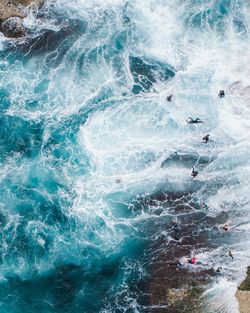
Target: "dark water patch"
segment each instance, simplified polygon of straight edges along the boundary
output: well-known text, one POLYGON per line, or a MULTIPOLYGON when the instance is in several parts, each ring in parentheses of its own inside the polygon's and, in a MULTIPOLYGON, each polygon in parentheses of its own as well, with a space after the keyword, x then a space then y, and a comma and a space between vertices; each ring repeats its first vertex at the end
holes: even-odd
POLYGON ((35 99, 29 99, 25 101, 25 108, 28 110, 32 111, 36 111, 36 109, 37 109, 39 105, 39 101, 35 99))
POLYGON ((44 71, 48 70, 50 68, 54 68, 58 66, 62 61, 66 53, 71 49, 74 44, 82 34, 86 31, 87 27, 87 22, 80 19, 70 19, 64 17, 63 21, 58 21, 58 26, 59 30, 42 30, 41 33, 35 36, 28 36, 25 41, 19 42, 9 42, 1 53, 1 57, 7 60, 10 65, 15 63, 18 60, 22 62, 24 66, 29 61, 31 57, 37 56, 42 57, 46 57, 44 71))
MULTIPOLYGON (((30 29, 28 28, 27 34, 25 42, 22 42, 20 46, 26 50, 42 35, 47 34, 49 37, 51 33, 58 33, 59 37, 64 37, 59 35, 60 32, 65 37, 72 35, 85 33, 87 27, 87 23, 79 13, 74 7, 69 8, 68 6, 65 11, 65 6, 61 4, 57 5, 58 4, 54 2, 50 3, 47 3, 38 10, 39 11, 33 10, 34 19, 35 17, 40 27, 30 29), (59 31, 55 31, 50 28, 59 29, 59 31), (44 25, 44 27, 41 26, 44 25)), ((55 38, 54 36, 54 40, 56 43, 58 38, 57 34, 55 38)))
POLYGON ((131 204, 128 204, 128 199, 125 198, 122 192, 117 192, 119 193, 114 193, 107 196, 106 200, 110 207, 112 211, 113 216, 117 217, 118 218, 127 218, 133 215, 133 204, 131 207, 131 204))
MULTIPOLYGON (((74 43, 86 30, 87 24, 85 21, 75 19, 75 20, 66 19, 63 23, 62 28, 58 31, 47 31, 37 38, 30 39, 26 45, 22 47, 22 52, 27 54, 27 58, 30 58, 31 56, 38 55, 54 51, 57 51, 57 58, 54 54, 53 62, 57 62, 57 63, 61 60, 65 53, 74 43)), ((52 64, 48 57, 48 65, 53 65, 54 67, 56 63, 52 64)), ((53 57, 51 54, 51 59, 53 57)))
POLYGON ((34 226, 32 230, 31 224, 24 220, 20 218, 16 223, 11 222, 2 229, 1 236, 1 243, 0 247, 1 255, 1 263, 7 270, 9 266, 14 266, 16 269, 21 267, 25 263, 26 268, 32 268, 39 258, 39 263, 43 258, 46 259, 47 254, 50 249, 51 242, 51 234, 47 232, 46 234, 42 229, 38 230, 37 228, 38 224, 37 223, 35 227, 35 221, 31 221, 34 226))
POLYGON ((129 59, 130 70, 133 76, 135 84, 133 88, 133 94, 137 94, 142 91, 149 91, 152 87, 158 80, 162 81, 167 80, 175 76, 175 70, 169 65, 164 64, 158 61, 145 60, 144 58, 130 56, 129 59))
POLYGON ((246 23, 245 22, 242 17, 235 17, 233 23, 234 29, 236 33, 237 33, 244 38, 247 36, 248 36, 247 27, 246 23))
POLYGON ((215 5, 217 9, 216 11, 223 16, 225 16, 229 14, 232 8, 232 0, 218 0, 215 5))
POLYGON ((104 306, 108 292, 112 287, 112 283, 117 285, 119 278, 119 261, 116 259, 107 259, 103 258, 101 262, 97 259, 93 258, 92 268, 86 268, 82 265, 72 263, 58 264, 51 271, 46 272, 42 275, 34 272, 31 279, 24 279, 16 275, 7 276, 5 282, 0 283, 0 293, 2 301, 2 309, 8 308, 18 313, 25 308, 25 312, 87 312, 99 312, 104 306), (12 298, 7 296, 11 294, 12 298))
POLYGON ((200 156, 199 154, 195 153, 176 153, 178 152, 171 154, 166 160, 162 162, 161 167, 164 168, 175 166, 177 167, 192 168, 192 166, 196 166, 200 168, 202 168, 207 165, 208 165, 213 162, 216 158, 215 156, 200 156))
POLYGON ((134 197, 130 194, 125 194, 121 192, 113 193, 106 197, 107 203, 109 204, 113 214, 116 217, 120 217, 125 218, 138 216, 142 214, 142 212, 148 213, 159 216, 167 212, 171 214, 182 214, 191 212, 203 209, 202 204, 194 195, 195 190, 183 192, 183 191, 178 192, 166 191, 159 191, 149 195, 148 194, 138 195, 134 197))
POLYGON ((247 24, 242 13, 242 7, 243 5, 242 1, 222 0, 217 0, 212 3, 208 3, 205 8, 201 8, 199 3, 195 6, 189 8, 187 16, 186 23, 198 29, 205 29, 207 28, 212 29, 222 35, 225 35, 228 28, 229 19, 233 17, 233 23, 235 32, 240 35, 247 36, 247 24))
POLYGON ((7 88, 0 88, 0 114, 4 113, 9 107, 11 104, 9 90, 8 92, 7 88))
MULTIPOLYGON (((40 193, 39 192, 30 189, 26 190, 27 194, 27 198, 34 202, 33 203, 32 211, 26 212, 25 215, 27 218, 30 214, 30 218, 35 218, 42 221, 47 224, 50 225, 56 226, 57 225, 61 227, 68 221, 67 217, 64 213, 58 199, 52 200, 47 199, 47 198, 40 193)), ((20 207, 23 208, 23 206, 20 207)))
MULTIPOLYGON (((116 76, 118 85, 125 85, 124 78, 126 82, 126 77, 124 67, 125 66, 121 51, 115 47, 114 47, 112 43, 104 44, 92 49, 87 50, 83 48, 83 53, 77 56, 76 66, 77 72, 79 79, 81 79, 87 83, 89 83, 89 79, 93 73, 107 65, 111 68, 116 76)), ((114 93, 110 90, 111 94, 114 93)), ((108 88, 103 86, 102 88, 108 88)), ((102 90, 100 93, 104 93, 102 90)), ((100 74, 103 76, 103 73, 100 74)), ((104 92, 107 93, 107 91, 104 92)))
POLYGON ((6 226, 8 219, 8 217, 5 213, 1 211, 1 207, 0 210, 0 229, 4 228, 6 226))
POLYGON ((37 155, 41 147, 43 134, 43 123, 39 122, 27 121, 18 117, 5 115, 0 117, 0 158, 3 159, 12 154, 16 152, 20 153, 24 156, 29 157, 33 157, 37 155))
POLYGON ((175 213, 175 214, 182 213, 187 213, 192 211, 201 209, 199 202, 193 196, 191 192, 166 192, 160 191, 150 195, 148 195, 139 197, 138 196, 134 202, 134 207, 138 210, 140 207, 149 212, 159 215, 165 212, 166 210, 172 214, 175 213))
MULTIPOLYGON (((88 159, 83 156, 84 153, 81 147, 79 147, 79 135, 80 127, 85 124, 92 114, 100 110, 103 111, 107 108, 116 105, 120 101, 112 99, 108 100, 109 97, 107 95, 107 101, 103 101, 106 99, 106 95, 101 94, 86 102, 82 108, 79 109, 77 113, 71 114, 64 118, 59 120, 59 121, 47 126, 46 131, 48 134, 48 138, 43 143, 43 148, 42 152, 46 155, 53 155, 53 161, 58 164, 61 162, 64 163, 68 161, 72 162, 72 165, 76 167, 82 174, 89 166, 88 159)), ((56 167, 58 166, 54 164, 56 167)))
POLYGON ((81 277, 81 269, 74 265, 66 265, 59 267, 49 275, 42 276, 38 276, 34 273, 33 280, 23 279, 17 276, 9 277, 7 283, 1 285, 0 290, 0 294, 4 295, 4 291, 8 290, 13 296, 13 290, 15 291, 13 299, 9 299, 9 304, 4 301, 3 300, 2 307, 9 305, 9 311, 10 310, 17 312, 23 312, 23 311, 32 313, 37 312, 56 312, 58 308, 61 308, 66 306, 73 301, 76 290, 79 286, 81 277))
POLYGON ((75 115, 59 124, 55 124, 51 127, 47 129, 49 136, 43 144, 42 151, 43 154, 49 157, 53 156, 51 164, 56 170, 62 169, 66 164, 68 169, 68 170, 72 170, 77 176, 85 174, 89 167, 89 163, 82 150, 78 142, 78 134, 81 123, 84 119, 85 122, 85 117, 79 113, 79 116, 75 115))
MULTIPOLYGON (((121 32, 114 37, 114 47, 119 51, 124 51, 126 47, 128 38, 128 34, 127 31, 123 31, 121 32)), ((129 22, 128 18, 124 18, 124 23, 129 23, 129 22)))
POLYGON ((2 203, 7 210, 13 214, 17 214, 26 220, 31 221, 40 221, 50 225, 61 225, 61 228, 67 221, 67 217, 68 209, 72 204, 74 197, 74 193, 71 192, 60 183, 59 183, 50 176, 43 175, 44 177, 41 176, 41 180, 34 176, 30 178, 29 182, 21 183, 14 182, 12 177, 7 177, 2 183, 1 195, 2 197, 2 203), (60 192, 63 192, 65 196, 60 196, 60 192))
POLYGON ((45 200, 45 201, 38 204, 35 208, 35 212, 42 220, 48 224, 53 225, 58 224, 58 226, 61 226, 67 222, 67 217, 63 212, 61 207, 58 201, 51 201, 45 200))

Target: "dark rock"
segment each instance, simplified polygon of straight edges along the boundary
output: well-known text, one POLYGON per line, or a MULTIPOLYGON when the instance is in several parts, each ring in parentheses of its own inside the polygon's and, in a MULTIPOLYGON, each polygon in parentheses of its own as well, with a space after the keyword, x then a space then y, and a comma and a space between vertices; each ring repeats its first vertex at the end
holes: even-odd
POLYGON ((23 26, 23 22, 22 18, 18 17, 10 17, 2 23, 1 28, 1 30, 6 37, 15 38, 21 37, 25 36, 26 32, 26 28, 23 26))
POLYGON ((241 284, 238 288, 239 290, 244 291, 250 291, 250 268, 249 266, 247 272, 247 276, 246 278, 241 284))

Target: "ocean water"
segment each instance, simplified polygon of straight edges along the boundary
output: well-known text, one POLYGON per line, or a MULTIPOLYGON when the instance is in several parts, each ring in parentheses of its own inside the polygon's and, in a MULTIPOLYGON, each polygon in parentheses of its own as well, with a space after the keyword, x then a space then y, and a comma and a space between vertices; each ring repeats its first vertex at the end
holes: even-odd
POLYGON ((237 313, 238 309, 234 294, 250 260, 250 142, 250 54, 249 50, 250 2, 242 0, 71 0, 48 1, 40 12, 32 11, 24 21, 29 31, 26 39, 14 41, 1 37, 0 46, 0 262, 0 313, 89 313, 176 312, 169 305, 167 289, 174 286, 180 275, 171 264, 179 259, 183 262, 192 255, 196 255, 198 262, 195 266, 183 266, 187 276, 197 277, 204 291, 192 312, 201 307, 202 312, 237 313), (185 121, 189 116, 202 118, 204 124, 188 125, 185 121), (193 164, 198 168, 199 176, 193 180, 190 175, 193 164), (228 223, 230 232, 221 232, 220 226, 228 223), (202 144, 202 138, 209 133, 211 140, 206 144, 202 144), (218 92, 225 89, 226 97, 220 100, 218 92), (233 253, 234 259, 225 256, 229 248, 233 253), (169 103, 165 98, 173 93, 173 100, 169 103), (214 272, 218 267, 222 268, 220 273, 214 272))

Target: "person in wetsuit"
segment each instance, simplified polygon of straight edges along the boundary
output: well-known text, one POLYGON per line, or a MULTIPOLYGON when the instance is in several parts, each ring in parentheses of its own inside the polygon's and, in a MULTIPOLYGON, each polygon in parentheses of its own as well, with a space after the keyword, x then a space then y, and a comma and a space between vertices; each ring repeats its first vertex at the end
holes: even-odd
POLYGON ((221 273, 222 269, 222 267, 218 267, 216 270, 216 273, 221 273))
POLYGON ((166 97, 168 98, 166 98, 168 102, 171 102, 173 95, 172 94, 168 96, 166 97))
POLYGON ((225 96, 225 91, 224 90, 220 90, 218 95, 220 98, 224 98, 225 96))
POLYGON ((187 262, 190 264, 195 264, 197 261, 196 257, 192 257, 190 260, 189 258, 187 262))
POLYGON ((192 176, 194 179, 198 174, 199 172, 195 170, 195 167, 192 167, 191 177, 192 176))
POLYGON ((221 227, 224 231, 228 231, 229 228, 227 224, 225 224, 225 225, 221 227))
POLYGON ((233 259, 234 259, 233 255, 231 251, 232 250, 228 250, 228 256, 229 256, 233 259))
POLYGON ((208 133, 207 135, 203 137, 203 143, 207 143, 209 140, 210 135, 208 133))
POLYGON ((189 124, 191 124, 204 123, 204 122, 199 119, 201 118, 192 119, 194 118, 189 117, 188 120, 185 121, 189 124))

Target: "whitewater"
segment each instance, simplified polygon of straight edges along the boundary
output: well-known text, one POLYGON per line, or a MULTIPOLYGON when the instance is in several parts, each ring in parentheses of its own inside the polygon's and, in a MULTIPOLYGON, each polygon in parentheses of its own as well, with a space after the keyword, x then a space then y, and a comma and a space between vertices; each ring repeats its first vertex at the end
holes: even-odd
POLYGON ((176 312, 168 299, 168 288, 182 288, 176 281, 197 278, 198 285, 202 287, 197 301, 190 312, 239 313, 235 293, 250 263, 250 62, 250 2, 242 0, 99 0, 48 1, 40 11, 31 10, 24 22, 29 31, 26 38, 13 40, 0 37, 0 249, 0 313, 49 313, 53 312, 84 313, 176 312), (184 263, 194 254, 199 263, 177 270, 172 264, 178 260, 184 263), (186 122, 187 117, 199 117, 204 123, 191 125, 186 122), (195 178, 191 177, 191 167, 195 165, 200 174, 195 178), (210 141, 205 145, 201 138, 210 133, 210 141), (225 98, 218 98, 219 90, 225 90, 225 98), (223 232, 220 227, 229 224, 229 232, 223 232), (229 249, 233 252, 234 259, 226 256, 229 249), (172 94, 172 102, 165 99, 172 94))

